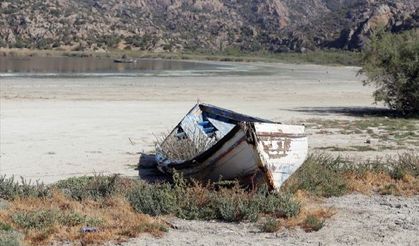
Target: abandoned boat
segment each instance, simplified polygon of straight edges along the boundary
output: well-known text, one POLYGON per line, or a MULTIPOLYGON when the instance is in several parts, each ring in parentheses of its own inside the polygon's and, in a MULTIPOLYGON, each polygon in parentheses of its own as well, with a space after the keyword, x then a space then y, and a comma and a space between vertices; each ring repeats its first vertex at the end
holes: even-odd
POLYGON ((136 63, 137 61, 137 60, 129 58, 123 57, 119 59, 114 59, 113 62, 116 63, 136 63))
POLYGON ((182 173, 185 178, 190 178, 202 181, 237 180, 245 184, 254 186, 265 182, 272 189, 279 189, 284 182, 302 165, 306 158, 308 150, 308 139, 304 132, 304 126, 294 125, 288 125, 245 115, 211 105, 198 103, 190 111, 181 121, 157 146, 156 160, 158 169, 162 172, 170 174, 176 171, 182 173))

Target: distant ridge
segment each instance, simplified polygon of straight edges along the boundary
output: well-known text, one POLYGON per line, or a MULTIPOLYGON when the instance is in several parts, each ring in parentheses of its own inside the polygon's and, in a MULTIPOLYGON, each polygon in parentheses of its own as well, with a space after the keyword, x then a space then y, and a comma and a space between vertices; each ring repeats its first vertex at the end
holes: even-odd
POLYGON ((373 30, 382 25, 388 30, 396 32, 419 27, 419 0, 392 0, 306 0, 302 1, 292 0, 210 0, 127 0, 123 1, 109 0, 2 0, 0 4, 0 47, 75 50, 106 50, 111 48, 156 51, 204 50, 209 51, 241 50, 250 51, 266 50, 276 52, 313 50, 319 48, 330 48, 354 50, 361 48, 373 30))

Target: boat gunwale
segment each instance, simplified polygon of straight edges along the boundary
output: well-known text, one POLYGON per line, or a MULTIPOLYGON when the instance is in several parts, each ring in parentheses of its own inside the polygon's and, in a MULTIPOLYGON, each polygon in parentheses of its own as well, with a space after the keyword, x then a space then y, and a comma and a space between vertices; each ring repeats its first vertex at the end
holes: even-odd
POLYGON ((277 122, 248 115, 240 113, 227 109, 222 108, 209 104, 204 103, 200 103, 198 104, 197 105, 203 113, 204 112, 216 115, 232 120, 236 122, 236 124, 241 122, 243 123, 247 122, 252 123, 267 123, 278 124, 282 124, 281 122, 277 122), (234 117, 234 115, 238 117, 243 119, 238 119, 234 117), (233 117, 231 116, 229 115, 233 115, 233 117))

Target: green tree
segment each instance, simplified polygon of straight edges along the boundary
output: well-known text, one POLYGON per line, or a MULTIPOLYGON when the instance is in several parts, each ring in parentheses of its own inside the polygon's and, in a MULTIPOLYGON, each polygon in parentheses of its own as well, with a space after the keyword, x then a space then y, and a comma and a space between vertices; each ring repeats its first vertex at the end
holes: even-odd
POLYGON ((364 50, 362 59, 363 65, 361 72, 367 76, 366 84, 373 84, 377 87, 374 93, 375 102, 382 101, 391 108, 399 111, 404 114, 419 113, 419 107, 419 30, 415 29, 398 34, 387 33, 383 31, 379 31, 373 35, 369 43, 364 50))

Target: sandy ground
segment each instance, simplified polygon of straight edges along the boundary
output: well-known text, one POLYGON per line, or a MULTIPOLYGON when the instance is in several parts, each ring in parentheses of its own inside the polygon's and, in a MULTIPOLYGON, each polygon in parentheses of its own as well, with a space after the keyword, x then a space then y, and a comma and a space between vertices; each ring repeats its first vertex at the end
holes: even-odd
POLYGON ((123 244, 127 246, 140 245, 156 246, 161 245, 169 246, 174 245, 285 245, 409 245, 419 245, 419 197, 401 198, 390 196, 368 196, 353 194, 340 197, 327 199, 324 205, 337 209, 337 214, 326 222, 324 227, 316 232, 307 233, 300 229, 283 229, 276 233, 262 233, 256 224, 242 223, 228 223, 193 221, 174 219, 170 222, 178 228, 172 229, 162 238, 155 238, 147 236, 131 240, 123 244))
POLYGON ((138 152, 153 150, 154 135, 172 128, 194 104, 198 100, 252 115, 284 122, 313 117, 320 113, 299 112, 308 108, 316 108, 322 111, 322 117, 347 117, 343 114, 336 114, 328 110, 368 107, 372 105, 371 88, 362 86, 361 79, 355 75, 359 68, 349 67, 333 67, 309 65, 254 64, 275 73, 264 76, 165 77, 109 78, 0 78, 1 98, 0 105, 1 140, 0 174, 21 176, 28 179, 37 179, 49 183, 69 176, 98 173, 119 173, 130 176, 137 176, 136 171, 132 168, 138 161, 138 152))
MULTIPOLYGON (((350 67, 333 67, 309 65, 253 64, 271 72, 268 76, 257 75, 196 77, 83 78, 85 79, 57 78, 0 78, 0 174, 21 176, 28 179, 35 179, 48 183, 75 175, 119 173, 135 177, 139 174, 133 168, 138 162, 139 152, 153 150, 153 135, 172 128, 198 100, 253 115, 286 123, 303 123, 312 118, 357 120, 362 113, 376 110, 371 95, 373 88, 362 86, 361 78, 356 76, 358 68, 350 67)), ((418 245, 419 211, 419 197, 405 198, 353 195, 325 200, 326 204, 336 208, 338 212, 320 232, 306 233, 300 230, 283 230, 276 234, 261 233, 255 224, 230 224, 211 222, 186 221, 175 219, 171 221, 179 228, 171 230, 165 237, 158 239, 147 236, 129 241, 127 245, 342 245, 418 245)), ((324 146, 337 146, 363 143, 366 137, 359 135, 348 135, 340 137, 312 132, 308 129, 311 150, 324 146)), ((352 154, 370 157, 387 152, 360 152, 352 154)))

